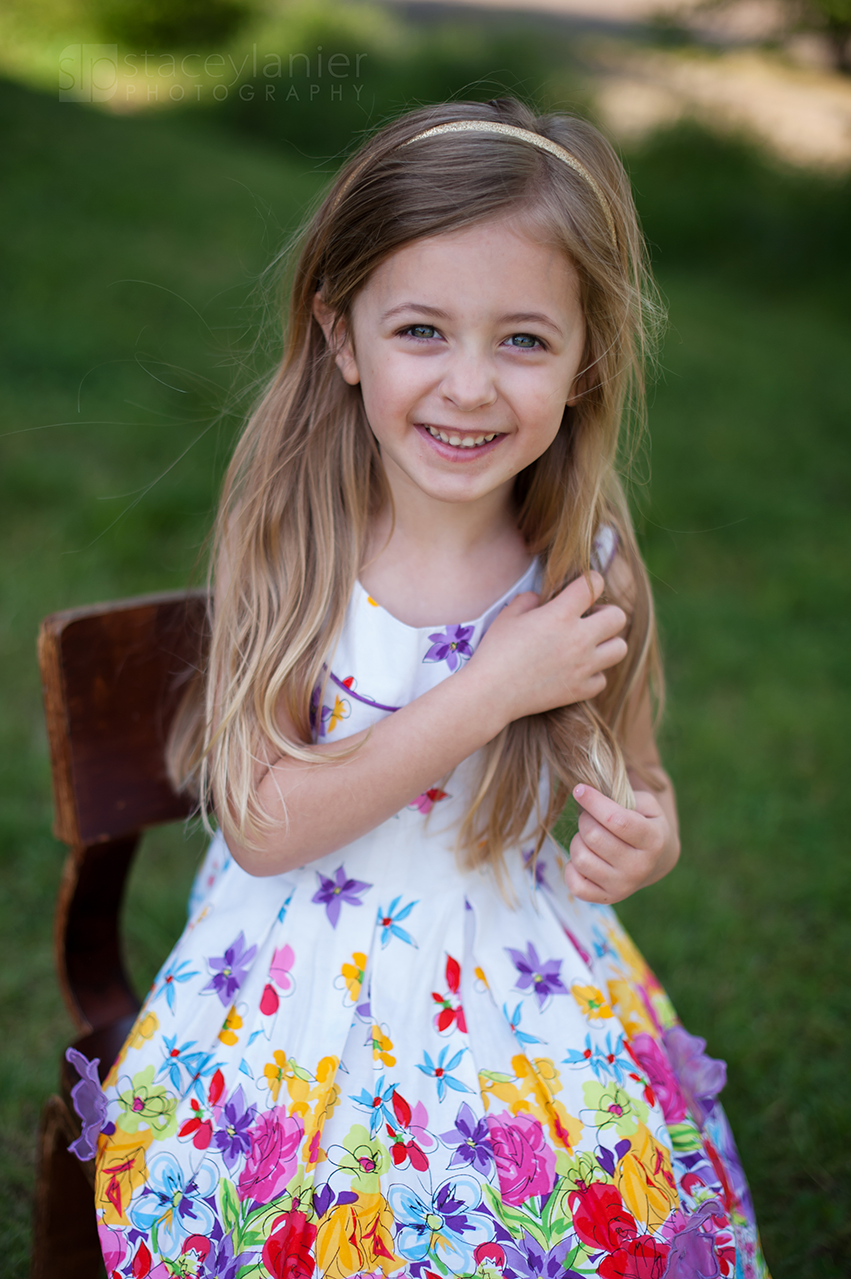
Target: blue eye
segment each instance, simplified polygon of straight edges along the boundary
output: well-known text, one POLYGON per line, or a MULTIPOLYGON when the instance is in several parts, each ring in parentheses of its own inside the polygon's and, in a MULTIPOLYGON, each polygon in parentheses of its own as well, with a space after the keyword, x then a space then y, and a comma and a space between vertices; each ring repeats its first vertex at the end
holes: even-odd
POLYGON ((434 326, 426 325, 413 325, 403 330, 403 335, 409 335, 420 340, 427 340, 435 336, 437 331, 434 326))
POLYGON ((533 349, 537 346, 542 345, 539 338, 529 334, 514 334, 509 340, 510 344, 514 345, 519 349, 533 349))

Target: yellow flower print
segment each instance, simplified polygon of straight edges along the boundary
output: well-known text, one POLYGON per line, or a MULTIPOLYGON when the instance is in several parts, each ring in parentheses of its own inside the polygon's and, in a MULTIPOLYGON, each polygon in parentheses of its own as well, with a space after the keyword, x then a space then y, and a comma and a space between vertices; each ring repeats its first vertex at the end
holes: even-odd
POLYGON ((239 1036, 236 1032, 243 1027, 243 1020, 236 1010, 236 1005, 233 1005, 228 1013, 217 1038, 223 1043, 230 1046, 237 1044, 239 1036))
POLYGON ((351 1001, 355 1002, 359 996, 365 974, 367 958, 366 954, 362 952, 354 952, 352 956, 352 962, 342 964, 341 972, 351 1001))
POLYGON ((145 1040, 150 1040, 159 1026, 158 1016, 153 1012, 146 1012, 142 1009, 128 1038, 110 1069, 103 1083, 104 1089, 114 1086, 118 1080, 119 1071, 126 1058, 128 1051, 141 1048, 145 1040))
POLYGON ((340 1087, 334 1082, 340 1059, 334 1056, 329 1056, 320 1060, 316 1072, 316 1085, 310 1092, 308 1100, 312 1105, 304 1116, 305 1134, 302 1152, 302 1156, 308 1169, 325 1159, 327 1154, 319 1145, 323 1126, 339 1103, 340 1087))
POLYGON ((482 1072, 479 1077, 481 1093, 486 1111, 490 1108, 490 1101, 492 1097, 508 1106, 513 1116, 522 1113, 530 1114, 548 1129, 555 1145, 572 1153, 581 1136, 584 1126, 582 1121, 568 1113, 563 1103, 555 1100, 555 1094, 562 1090, 560 1074, 551 1060, 543 1057, 532 1060, 519 1053, 512 1059, 513 1077, 492 1072, 482 1072))
POLYGON ((130 1224, 126 1215, 127 1207, 135 1190, 147 1181, 148 1175, 145 1152, 155 1137, 150 1129, 132 1134, 126 1134, 117 1129, 110 1139, 100 1136, 96 1168, 95 1191, 95 1206, 101 1212, 104 1224, 112 1226, 130 1224))
POLYGON ((372 1034, 373 1060, 382 1062, 387 1068, 396 1065, 396 1057, 392 1055, 393 1043, 377 1024, 372 1026, 372 1034))
POLYGON ((371 596, 367 596, 367 603, 373 607, 379 607, 377 602, 371 596))
POLYGON ((485 989, 489 989, 487 978, 484 971, 481 967, 477 966, 474 969, 474 975, 478 983, 485 989))
POLYGON ((355 1203, 338 1206, 324 1216, 318 1226, 315 1247, 317 1267, 324 1279, 351 1279, 354 1275, 382 1273, 387 1276, 403 1264, 402 1259, 395 1254, 393 1246, 393 1214, 385 1198, 379 1193, 360 1193, 355 1203))
POLYGON ((637 991, 626 981, 617 980, 608 982, 609 995, 614 1010, 630 1039, 636 1035, 643 1032, 654 1036, 658 1033, 644 1003, 637 991))
POLYGON ((264 1078, 275 1102, 278 1100, 282 1084, 286 1084, 288 1094, 292 1103, 289 1113, 304 1116, 309 1112, 310 1087, 313 1077, 292 1058, 288 1059, 283 1051, 277 1049, 273 1054, 273 1061, 264 1065, 264 1078))
POLYGON ((348 702, 335 695, 334 706, 328 721, 327 732, 332 732, 340 722, 349 716, 351 712, 351 707, 348 702))
POLYGON ((648 1231, 655 1231, 677 1207, 678 1196, 671 1168, 670 1154, 667 1148, 656 1140, 642 1122, 630 1139, 630 1147, 618 1162, 615 1171, 615 1181, 626 1205, 638 1222, 645 1223, 648 1231))
POLYGON ((574 984, 570 990, 581 1011, 588 1021, 593 1024, 611 1018, 613 1014, 612 1010, 602 992, 594 986, 574 984))
MULTIPOLYGON (((555 1100, 555 1094, 563 1090, 560 1074, 551 1059, 541 1057, 531 1060, 518 1055, 511 1061, 519 1077, 525 1077, 528 1094, 521 1106, 547 1127, 557 1148, 562 1147, 571 1153, 581 1137, 585 1125, 578 1118, 569 1114, 562 1102, 555 1100)), ((513 1114, 519 1112, 512 1106, 513 1114)))

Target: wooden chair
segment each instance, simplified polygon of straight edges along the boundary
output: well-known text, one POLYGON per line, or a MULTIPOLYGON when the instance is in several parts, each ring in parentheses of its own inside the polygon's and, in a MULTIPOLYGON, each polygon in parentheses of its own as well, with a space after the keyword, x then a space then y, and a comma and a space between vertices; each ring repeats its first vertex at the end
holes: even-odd
MULTIPOLYGON (((186 818, 192 805, 169 785, 163 755, 168 730, 187 678, 197 669, 208 638, 206 593, 182 591, 55 613, 42 623, 38 647, 52 766, 56 836, 70 846, 58 899, 55 924, 55 955, 62 994, 81 1035, 72 1045, 89 1059, 100 1058, 99 1074, 103 1080, 127 1036, 140 1006, 124 968, 119 932, 119 913, 127 874, 143 831, 150 826, 186 818)), ((39 1141, 31 1279, 91 1279, 103 1273, 94 1212, 94 1165, 83 1165, 66 1148, 81 1132, 69 1093, 78 1080, 77 1072, 62 1058, 59 1091, 44 1106, 39 1141)))

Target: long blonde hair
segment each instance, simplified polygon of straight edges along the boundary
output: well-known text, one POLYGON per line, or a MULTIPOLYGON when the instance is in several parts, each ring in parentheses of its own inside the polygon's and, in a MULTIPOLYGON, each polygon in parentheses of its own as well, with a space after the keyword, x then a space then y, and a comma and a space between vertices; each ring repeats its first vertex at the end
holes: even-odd
POLYGON ((271 825, 255 794, 257 758, 279 756, 330 763, 352 752, 318 756, 311 746, 310 700, 333 651, 365 552, 371 518, 390 500, 378 449, 364 412, 360 388, 346 384, 312 310, 316 292, 339 320, 348 321, 355 296, 381 261, 411 241, 517 213, 530 234, 561 247, 578 272, 586 327, 585 388, 547 451, 515 479, 520 531, 542 566, 544 602, 591 566, 595 533, 610 525, 631 577, 627 656, 608 676, 607 688, 597 699, 515 721, 484 749, 481 779, 458 839, 468 865, 495 861, 523 837, 533 813, 540 838, 555 821, 576 781, 587 781, 626 805, 633 802, 621 744, 625 714, 659 671, 651 595, 617 468, 644 426, 645 366, 652 359, 663 313, 651 279, 627 176, 614 150, 594 127, 580 119, 556 114, 540 117, 515 100, 484 104, 458 102, 415 110, 382 129, 346 164, 299 237, 282 361, 246 426, 229 467, 220 504, 211 573, 227 572, 217 589, 203 697, 189 693, 170 742, 170 771, 181 786, 196 789, 203 812, 224 810, 246 844, 271 825), (616 245, 593 187, 560 160, 525 142, 484 132, 440 135, 403 145, 431 126, 456 120, 491 120, 532 130, 566 147, 596 180, 614 219, 616 245), (293 740, 282 735, 276 715, 282 705, 296 731, 293 740), (540 807, 542 771, 548 779, 546 806, 540 807))

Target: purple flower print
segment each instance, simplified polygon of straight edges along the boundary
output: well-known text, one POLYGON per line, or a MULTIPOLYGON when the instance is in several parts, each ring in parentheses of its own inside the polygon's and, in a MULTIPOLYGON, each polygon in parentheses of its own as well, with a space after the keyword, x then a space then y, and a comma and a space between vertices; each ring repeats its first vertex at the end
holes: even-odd
POLYGON ((223 957, 210 957, 207 962, 214 975, 203 989, 202 994, 211 991, 217 994, 223 1006, 229 1006, 244 980, 257 949, 256 944, 247 950, 243 931, 226 950, 223 957))
POLYGON ((222 1119, 222 1124, 213 1136, 213 1144, 223 1155, 226 1166, 231 1172, 238 1160, 247 1153, 251 1145, 251 1135, 249 1131, 255 1117, 256 1107, 252 1105, 246 1108, 243 1090, 240 1085, 225 1104, 222 1119))
POLYGON ((664 1032, 663 1040, 668 1057, 698 1125, 702 1128, 713 1111, 716 1097, 726 1084, 726 1062, 705 1056, 706 1040, 691 1035, 681 1026, 675 1025, 664 1032))
POLYGON ((478 1118, 465 1101, 459 1108, 455 1122, 455 1128, 441 1135, 442 1140, 455 1148, 449 1166, 471 1165, 479 1172, 487 1176, 494 1158, 485 1116, 478 1118))
POLYGON ((102 1090, 98 1073, 99 1058, 90 1061, 76 1049, 69 1047, 66 1051, 65 1058, 81 1077, 71 1091, 71 1098, 82 1125, 81 1135, 67 1149, 80 1160, 86 1161, 95 1157, 97 1146, 97 1138, 107 1116, 107 1100, 102 1090))
POLYGON ((562 960, 558 959, 541 961, 533 944, 529 942, 526 954, 510 948, 506 949, 519 973, 516 990, 531 990, 538 1001, 539 1008, 543 1008, 550 996, 557 994, 567 995, 567 990, 561 980, 559 974, 562 960))
POLYGON ((355 906, 363 905, 359 895, 371 888, 371 884, 347 877, 344 866, 340 865, 332 877, 327 877, 318 872, 319 888, 312 898, 312 902, 325 906, 327 917, 332 927, 336 929, 343 903, 355 906))
POLYGON ((507 1279, 564 1279, 577 1273, 572 1270, 565 1270, 565 1260, 572 1247, 572 1238, 566 1238, 554 1248, 545 1252, 529 1232, 525 1232, 522 1240, 504 1244, 505 1263, 504 1274, 507 1279))
POLYGON ((474 626, 447 626, 444 631, 430 634, 428 638, 433 643, 423 659, 423 663, 436 663, 445 661, 450 671, 454 672, 465 660, 472 656, 472 647, 469 641, 474 631, 474 626))

